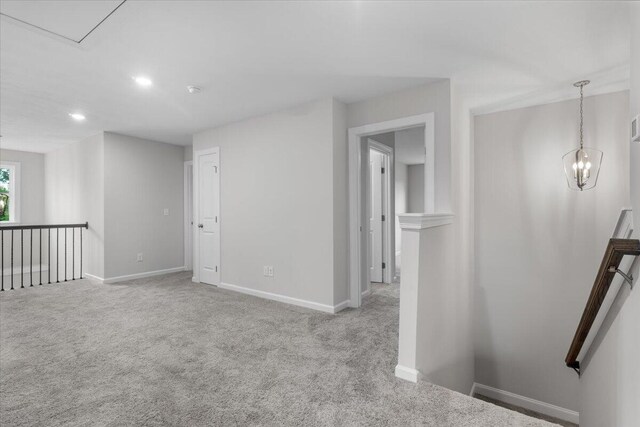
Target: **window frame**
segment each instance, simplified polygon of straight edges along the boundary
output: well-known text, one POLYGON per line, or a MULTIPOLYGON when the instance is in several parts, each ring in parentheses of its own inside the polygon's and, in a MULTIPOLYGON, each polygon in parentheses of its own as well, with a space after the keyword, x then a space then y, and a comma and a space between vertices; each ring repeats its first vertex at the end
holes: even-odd
POLYGON ((20 162, 4 161, 4 160, 0 162, 0 168, 8 169, 10 170, 9 195, 9 221, 1 221, 0 224, 20 224, 20 162))

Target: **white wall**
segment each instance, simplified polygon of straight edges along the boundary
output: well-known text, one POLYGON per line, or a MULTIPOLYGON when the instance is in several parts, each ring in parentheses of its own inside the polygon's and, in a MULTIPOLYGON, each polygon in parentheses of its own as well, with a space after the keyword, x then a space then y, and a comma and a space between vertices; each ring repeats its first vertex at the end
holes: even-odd
POLYGON ((343 106, 330 98, 287 110, 223 126, 196 134, 193 141, 194 157, 200 149, 220 146, 221 198, 221 270, 222 282, 255 290, 268 292, 331 306, 346 295, 346 232, 347 212, 346 143, 344 139, 343 106), (263 277, 263 268, 266 264, 274 267, 274 277, 263 277))
POLYGON ((189 145, 184 147, 184 161, 191 161, 193 158, 193 149, 192 145, 189 145))
MULTIPOLYGON (((451 209, 457 214, 451 232, 437 234, 443 240, 436 243, 442 248, 441 258, 446 270, 453 273, 442 281, 442 303, 430 311, 424 302, 420 303, 420 312, 426 315, 426 321, 439 323, 442 327, 442 337, 448 337, 437 342, 429 342, 429 337, 420 334, 418 345, 428 349, 438 345, 438 361, 446 361, 439 365, 439 371, 428 373, 438 384, 468 394, 473 382, 473 348, 471 334, 471 287, 469 278, 463 275, 469 270, 468 264, 469 259, 458 255, 458 251, 469 228, 465 223, 469 219, 467 214, 458 215, 457 209, 463 209, 460 201, 464 193, 462 187, 465 183, 459 180, 451 181, 451 166, 455 175, 462 161, 456 157, 461 155, 458 149, 451 145, 451 115, 452 111, 450 85, 448 79, 435 83, 352 104, 347 106, 348 126, 353 127, 431 112, 435 112, 435 134, 436 178, 437 182, 445 182, 444 191, 436 192, 436 211, 447 211, 451 209), (452 191, 446 191, 450 186, 452 191)), ((418 362, 419 366, 436 366, 423 360, 418 362)))
MULTIPOLYGON (((628 285, 623 285, 619 292, 614 305, 605 322, 609 327, 603 335, 598 345, 594 345, 588 366, 583 371, 580 382, 580 425, 586 427, 612 426, 627 427, 637 426, 640 418, 640 372, 638 365, 640 350, 640 288, 640 263, 636 261, 636 267, 632 269, 635 280, 634 289, 630 290, 628 285)), ((630 118, 640 114, 640 30, 637 24, 640 20, 640 4, 630 4, 631 11, 630 22, 632 22, 631 53, 630 118)), ((629 164, 624 159, 621 164, 626 166, 630 165, 630 192, 634 218, 634 238, 640 238, 640 143, 631 142, 629 164)))
POLYGON ((104 159, 104 139, 101 133, 45 155, 45 178, 44 182, 45 192, 45 222, 50 223, 78 223, 89 222, 89 230, 85 232, 84 248, 84 272, 100 277, 104 277, 104 172, 105 168, 104 159))
POLYGON ((569 101, 479 116, 475 117, 475 338, 475 362, 476 382, 576 411, 579 407, 578 376, 564 365, 564 359, 591 288, 605 248, 622 208, 628 205, 628 92, 620 92, 585 98, 585 145, 604 151, 604 159, 597 186, 592 190, 578 193, 568 189, 560 160, 564 154, 578 145, 578 100, 569 101))
POLYGON ((407 166, 407 173, 408 195, 407 197, 408 207, 407 213, 421 213, 425 212, 425 202, 424 198, 425 194, 425 164, 416 164, 407 166))
POLYGON ((182 267, 184 266, 183 224, 184 204, 183 169, 184 147, 112 133, 104 132, 105 186, 104 194, 105 260, 105 277, 110 278, 182 267), (137 262, 137 253, 143 253, 143 262, 137 262), (164 215, 164 208, 169 208, 169 215, 164 215))

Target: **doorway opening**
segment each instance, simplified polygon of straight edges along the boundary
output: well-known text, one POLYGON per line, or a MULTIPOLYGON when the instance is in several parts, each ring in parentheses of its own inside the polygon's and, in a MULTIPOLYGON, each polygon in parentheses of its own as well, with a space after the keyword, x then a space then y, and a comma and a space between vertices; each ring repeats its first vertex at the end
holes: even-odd
POLYGON ((400 280, 402 264, 401 236, 397 213, 433 213, 435 209, 435 142, 434 113, 421 115, 363 126, 349 129, 350 233, 350 261, 349 270, 350 307, 360 307, 363 298, 370 292, 371 283, 391 283, 400 280))

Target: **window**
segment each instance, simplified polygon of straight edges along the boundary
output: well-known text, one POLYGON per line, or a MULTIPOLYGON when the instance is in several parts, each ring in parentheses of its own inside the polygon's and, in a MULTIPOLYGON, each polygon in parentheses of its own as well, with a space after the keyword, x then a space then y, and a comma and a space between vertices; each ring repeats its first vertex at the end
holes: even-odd
POLYGON ((20 164, 12 162, 2 162, 0 165, 0 222, 19 222, 19 178, 20 164))

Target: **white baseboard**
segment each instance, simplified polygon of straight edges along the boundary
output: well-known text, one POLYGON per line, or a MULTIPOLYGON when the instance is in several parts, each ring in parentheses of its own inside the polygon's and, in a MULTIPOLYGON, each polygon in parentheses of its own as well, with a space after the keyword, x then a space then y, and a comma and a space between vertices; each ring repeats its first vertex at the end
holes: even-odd
POLYGON ((150 277, 167 274, 185 271, 185 266, 176 267, 167 269, 151 271, 139 273, 108 278, 103 278, 103 283, 107 284, 111 284, 129 280, 150 277))
POLYGON ((361 295, 363 298, 369 295, 370 295, 371 291, 371 290, 369 287, 368 289, 362 292, 361 295))
POLYGON ((579 424, 579 413, 571 410, 547 403, 485 385, 474 383, 470 395, 479 394, 506 403, 517 406, 559 419, 577 424, 579 424))
POLYGON ((84 275, 85 277, 90 279, 99 283, 103 283, 104 282, 104 278, 88 273, 84 273, 84 275))
POLYGON ((334 314, 348 306, 349 301, 345 301, 334 306, 314 302, 295 298, 268 292, 225 283, 221 283, 218 287, 229 290, 266 299, 272 300, 312 309, 332 314, 334 314))
MULTIPOLYGON (((31 266, 28 264, 22 265, 23 274, 29 274, 31 268, 32 272, 48 271, 48 265, 43 265, 39 264, 31 266)), ((11 276, 11 267, 5 267, 2 271, 2 276, 11 276)), ((14 276, 21 273, 21 265, 14 265, 13 272, 14 276)))
POLYGON ((395 376, 401 379, 415 383, 417 383, 421 376, 420 371, 400 365, 395 366, 395 376))
POLYGON ((350 300, 346 300, 338 304, 333 307, 333 312, 334 314, 339 312, 349 307, 350 300))

